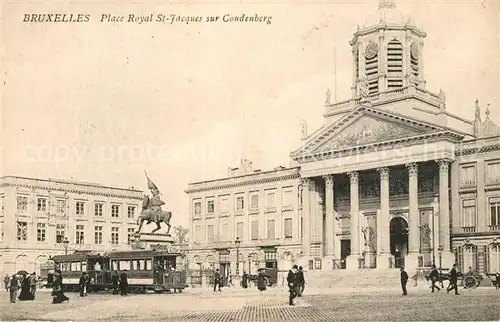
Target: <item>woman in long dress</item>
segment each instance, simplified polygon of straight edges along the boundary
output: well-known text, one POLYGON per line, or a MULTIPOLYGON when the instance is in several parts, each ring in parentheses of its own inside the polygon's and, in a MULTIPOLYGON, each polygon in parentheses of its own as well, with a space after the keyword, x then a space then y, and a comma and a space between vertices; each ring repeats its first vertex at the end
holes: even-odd
POLYGON ((52 293, 53 299, 52 304, 56 304, 61 303, 65 301, 69 302, 69 298, 64 295, 63 288, 61 271, 57 270, 54 275, 53 289, 52 293))
POLYGON ((17 292, 18 290, 21 286, 21 284, 19 280, 16 276, 17 275, 12 275, 12 277, 9 282, 8 285, 8 289, 10 293, 10 302, 12 303, 16 303, 17 297, 17 292))
POLYGON ((25 273, 23 276, 23 279, 21 283, 21 292, 19 296, 19 300, 22 301, 29 301, 34 300, 34 297, 31 291, 31 287, 30 280, 25 273))
POLYGON ((267 288, 267 280, 263 270, 260 270, 258 274, 257 280, 258 282, 258 290, 261 291, 265 291, 267 288))

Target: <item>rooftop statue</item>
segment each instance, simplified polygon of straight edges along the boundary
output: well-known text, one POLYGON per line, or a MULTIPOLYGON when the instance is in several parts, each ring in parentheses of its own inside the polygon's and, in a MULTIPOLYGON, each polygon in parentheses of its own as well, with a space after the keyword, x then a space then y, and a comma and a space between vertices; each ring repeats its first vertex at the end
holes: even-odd
POLYGON ((142 206, 142 210, 137 220, 137 223, 139 226, 136 232, 140 233, 145 220, 147 225, 152 222, 156 223, 157 227, 150 233, 154 233, 161 229, 161 224, 162 222, 166 224, 168 228, 167 233, 168 236, 171 228, 170 221, 172 215, 171 211, 163 211, 161 206, 166 204, 160 198, 160 192, 158 188, 149 178, 146 172, 146 176, 148 183, 148 187, 150 190, 152 195, 152 199, 147 195, 144 196, 142 206))

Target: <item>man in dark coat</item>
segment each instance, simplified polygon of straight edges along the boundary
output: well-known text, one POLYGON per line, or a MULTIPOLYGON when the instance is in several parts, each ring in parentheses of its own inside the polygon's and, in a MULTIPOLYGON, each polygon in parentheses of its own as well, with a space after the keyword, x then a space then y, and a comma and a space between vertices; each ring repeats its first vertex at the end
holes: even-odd
POLYGON ((449 284, 447 289, 447 293, 449 293, 451 290, 455 290, 455 295, 460 295, 458 292, 457 282, 458 280, 458 273, 456 269, 457 264, 453 264, 453 268, 450 270, 449 275, 449 284))
POLYGON ((87 273, 85 272, 83 272, 79 280, 79 285, 80 297, 85 297, 87 292, 87 273))
POLYGON ((118 294, 118 290, 119 278, 118 273, 119 272, 115 271, 112 276, 111 278, 111 282, 113 287, 113 292, 111 293, 115 295, 118 294))
POLYGON ((305 288, 305 279, 304 275, 303 268, 302 266, 299 266, 297 274, 298 278, 298 283, 297 288, 298 292, 297 296, 300 297, 301 297, 303 292, 305 288))
POLYGON ((246 272, 244 270, 242 277, 242 287, 246 289, 248 286, 248 276, 246 272))
POLYGON ((120 278, 120 287, 121 295, 127 295, 128 289, 128 280, 126 270, 125 270, 121 273, 120 278))
POLYGON ((297 265, 294 265, 292 269, 288 271, 287 281, 289 289, 289 305, 293 306, 294 305, 293 300, 298 295, 299 289, 299 276, 298 272, 297 265))
POLYGON ((407 273, 402 266, 400 269, 401 273, 400 274, 401 281, 401 285, 403 293, 402 295, 407 295, 407 290, 406 286, 409 278, 407 273))
POLYGON ((221 291, 222 276, 221 275, 218 268, 215 272, 214 275, 214 290, 215 292, 218 285, 218 290, 221 291))
POLYGON ((440 277, 436 267, 434 264, 432 267, 433 268, 429 276, 430 280, 431 280, 431 284, 432 292, 434 292, 434 289, 437 289, 437 291, 440 291, 440 289, 439 287, 435 285, 439 278, 440 277))

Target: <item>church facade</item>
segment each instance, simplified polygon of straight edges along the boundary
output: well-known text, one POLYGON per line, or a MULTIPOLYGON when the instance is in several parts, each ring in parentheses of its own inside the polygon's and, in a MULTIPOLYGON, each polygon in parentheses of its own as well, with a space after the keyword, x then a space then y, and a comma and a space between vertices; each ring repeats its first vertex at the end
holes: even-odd
MULTIPOLYGON (((190 260, 201 267, 219 266, 222 258, 233 268, 249 261, 248 269, 254 266, 266 267, 266 257, 272 251, 277 263, 293 262, 305 265, 310 269, 352 269, 367 268, 382 269, 402 267, 410 269, 433 265, 449 268, 456 262, 462 271, 474 270, 480 273, 500 272, 500 128, 490 118, 489 106, 482 117, 479 102, 475 102, 475 120, 467 120, 453 114, 447 105, 445 94, 441 89, 437 94, 426 88, 424 61, 424 40, 427 35, 410 21, 401 19, 393 7, 387 4, 380 9, 380 17, 372 24, 358 29, 351 40, 353 75, 351 99, 340 102, 331 102, 327 91, 323 126, 310 134, 304 128, 301 146, 289 154, 294 167, 266 172, 247 171, 221 179, 190 184, 187 192, 190 198, 191 245, 190 260), (272 207, 266 206, 269 189, 277 191, 273 200, 272 207), (221 196, 225 197, 232 206, 220 212, 221 196), (286 201, 283 192, 289 188, 291 199, 286 201), (280 224, 270 223, 271 218, 280 224), (263 207, 251 207, 265 203, 263 207)), ((243 162, 240 172, 249 166, 243 162)))

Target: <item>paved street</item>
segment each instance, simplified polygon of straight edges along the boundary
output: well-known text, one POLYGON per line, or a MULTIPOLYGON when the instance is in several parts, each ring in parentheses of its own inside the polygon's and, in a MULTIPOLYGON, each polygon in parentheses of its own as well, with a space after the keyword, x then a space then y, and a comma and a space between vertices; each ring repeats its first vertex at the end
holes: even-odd
POLYGON ((137 320, 204 321, 325 321, 377 321, 396 320, 400 321, 485 320, 500 320, 499 302, 500 292, 491 288, 462 291, 460 297, 444 292, 429 294, 426 289, 410 288, 410 296, 402 297, 397 289, 381 290, 366 290, 341 294, 339 290, 320 291, 312 290, 302 298, 297 300, 295 308, 288 306, 285 292, 275 288, 263 293, 254 290, 226 289, 221 292, 213 293, 207 290, 190 289, 180 294, 160 294, 132 295, 125 297, 109 295, 90 295, 84 299, 73 293, 69 293, 71 302, 57 305, 50 304, 51 298, 49 292, 40 292, 35 301, 9 304, 7 292, 2 293, 0 301, 0 317, 1 321, 24 320, 72 320, 129 321, 137 320))

